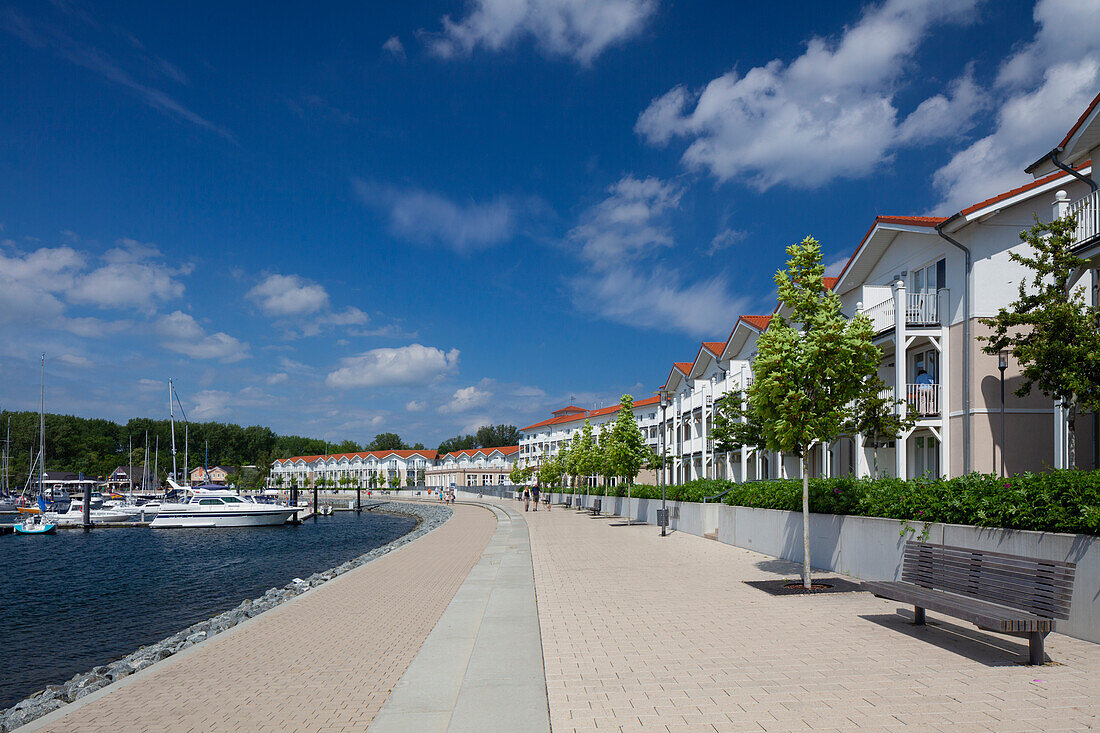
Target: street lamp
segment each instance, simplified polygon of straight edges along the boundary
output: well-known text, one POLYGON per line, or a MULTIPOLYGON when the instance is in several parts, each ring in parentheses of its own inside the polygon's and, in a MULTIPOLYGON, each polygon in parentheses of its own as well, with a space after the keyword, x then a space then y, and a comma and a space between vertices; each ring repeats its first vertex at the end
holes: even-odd
POLYGON ((661 454, 659 464, 662 507, 661 532, 662 537, 666 536, 667 515, 666 500, 665 477, 665 460, 666 456, 665 435, 666 408, 668 399, 668 391, 663 388, 657 391, 660 397, 661 413, 660 431, 661 443, 661 454))
POLYGON ((1000 437, 1001 441, 1000 462, 1000 468, 1001 478, 1005 477, 1005 372, 1007 368, 1008 352, 1004 350, 998 351, 998 368, 1000 372, 1000 437))

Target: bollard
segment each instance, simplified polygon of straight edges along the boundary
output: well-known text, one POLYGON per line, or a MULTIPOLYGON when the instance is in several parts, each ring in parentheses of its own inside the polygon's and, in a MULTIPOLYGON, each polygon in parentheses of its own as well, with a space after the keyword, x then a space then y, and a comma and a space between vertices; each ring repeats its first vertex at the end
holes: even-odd
POLYGON ((361 497, 361 488, 357 486, 356 493, 356 511, 360 514, 362 510, 361 497))
POLYGON ((89 532, 92 526, 90 513, 91 507, 91 484, 85 484, 84 487, 83 498, 84 502, 83 507, 83 528, 85 532, 89 532))
POLYGON ((317 520, 318 508, 318 490, 315 484, 313 488, 313 519, 315 523, 317 520))

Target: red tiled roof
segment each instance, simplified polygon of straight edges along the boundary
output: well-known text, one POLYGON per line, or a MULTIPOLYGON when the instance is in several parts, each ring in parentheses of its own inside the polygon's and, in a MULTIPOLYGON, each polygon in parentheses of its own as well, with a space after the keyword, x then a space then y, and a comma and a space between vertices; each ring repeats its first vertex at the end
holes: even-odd
POLYGON ((290 458, 276 460, 283 463, 301 460, 308 463, 321 459, 336 459, 346 458, 350 460, 357 457, 362 458, 374 457, 380 459, 395 455, 401 458, 407 458, 417 455, 430 459, 435 459, 438 454, 438 450, 414 449, 405 449, 401 450, 369 451, 364 452, 305 456, 298 456, 290 458))
POLYGON ((836 279, 837 282, 842 278, 878 224, 889 224, 911 226, 934 227, 946 221, 947 217, 899 216, 876 216, 875 220, 863 237, 855 250, 836 279))
POLYGON ((835 286, 838 281, 839 281, 839 277, 823 277, 823 285, 826 290, 832 290, 835 286))
POLYGON ((725 346, 725 342, 703 342, 702 346, 716 356, 720 356, 725 346))
POLYGON ((1100 102, 1100 93, 1092 101, 1076 122, 1067 133, 1058 146, 1059 149, 1064 149, 1069 140, 1077 131, 1086 119, 1092 112, 1100 102))
MULTIPOLYGON (((571 422, 578 422, 588 418, 599 417, 617 412, 620 410, 621 405, 617 404, 608 407, 590 411, 581 410, 583 412, 553 418, 539 422, 521 429, 521 433, 535 428, 571 422)), ((660 400, 658 396, 654 396, 634 403, 635 408, 658 404, 660 400)))
POLYGON ((508 446, 488 448, 484 448, 464 449, 450 452, 444 455, 443 458, 465 456, 484 455, 488 455, 494 452, 499 452, 503 455, 507 456, 518 452, 520 446, 508 446))
POLYGON ((761 331, 765 330, 768 326, 772 317, 771 315, 762 316, 760 315, 743 315, 738 318, 754 328, 761 331))
POLYGON ((686 375, 689 373, 692 366, 692 362, 676 362, 673 366, 686 375))
POLYGON ((569 406, 561 408, 552 412, 553 415, 559 415, 566 412, 585 412, 584 408, 581 408, 574 405, 569 405, 569 406))
MULTIPOLYGON (((1035 180, 1029 183, 972 205, 960 211, 959 215, 966 215, 986 207, 997 203, 1063 177, 1069 176, 1069 174, 1060 170, 1056 172, 1035 180)), ((1091 161, 1085 161, 1074 169, 1078 170, 1091 165, 1091 161)))

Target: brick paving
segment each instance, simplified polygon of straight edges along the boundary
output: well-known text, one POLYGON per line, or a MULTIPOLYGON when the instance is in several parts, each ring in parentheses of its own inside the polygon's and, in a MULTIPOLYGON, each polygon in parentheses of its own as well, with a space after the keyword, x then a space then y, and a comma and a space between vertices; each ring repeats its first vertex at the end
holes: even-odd
POLYGON ((456 505, 453 518, 427 535, 202 645, 185 655, 152 667, 148 673, 42 728, 49 731, 335 731, 364 730, 378 712, 488 543, 497 521, 486 508, 456 505))
POLYGON ((1055 663, 1037 667, 1024 666, 1025 640, 980 632, 970 624, 928 612, 929 628, 913 627, 897 614, 898 605, 863 592, 774 598, 742 581, 798 577, 798 568, 790 563, 706 539, 675 533, 663 539, 653 526, 613 527, 610 520, 559 509, 521 514, 529 524, 553 733, 600 731, 649 731, 870 730, 973 731, 1084 730, 1100 726, 1100 645, 1054 634, 1047 638, 1047 654, 1055 663))

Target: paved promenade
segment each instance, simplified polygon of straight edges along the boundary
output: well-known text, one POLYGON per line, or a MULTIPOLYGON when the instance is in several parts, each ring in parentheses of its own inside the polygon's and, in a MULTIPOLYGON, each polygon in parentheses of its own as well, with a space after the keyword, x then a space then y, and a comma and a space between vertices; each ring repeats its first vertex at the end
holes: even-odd
POLYGON ((380 709, 472 568, 477 564, 497 524, 493 514, 485 508, 457 505, 453 519, 421 538, 204 643, 89 697, 93 702, 68 706, 26 728, 52 731, 340 731, 365 729, 380 709))
POLYGON ((774 597, 741 581, 799 577, 799 567, 760 554, 677 532, 662 540, 655 526, 611 526, 615 520, 588 517, 571 509, 522 514, 529 524, 553 731, 653 731, 856 730, 968 731, 1083 730, 1100 727, 1100 646, 1057 634, 1047 637, 1047 654, 1056 664, 1024 667, 1026 644, 1010 637, 981 633, 968 624, 929 613, 929 628, 913 627, 895 612, 899 606, 864 593, 774 597))

